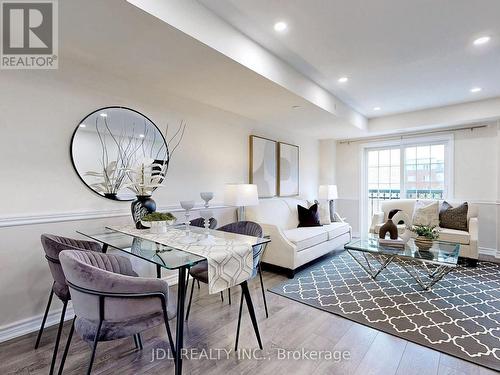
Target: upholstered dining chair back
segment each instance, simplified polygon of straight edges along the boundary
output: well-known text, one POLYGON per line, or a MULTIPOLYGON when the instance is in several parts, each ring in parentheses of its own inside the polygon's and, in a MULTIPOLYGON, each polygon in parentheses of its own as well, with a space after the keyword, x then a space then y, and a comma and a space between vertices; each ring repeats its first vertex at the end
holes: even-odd
POLYGON ((80 319, 96 322, 100 320, 129 322, 136 318, 157 314, 163 310, 159 294, 164 296, 166 302, 168 298, 168 283, 164 280, 138 277, 133 268, 129 259, 118 255, 93 252, 68 250, 61 252, 60 257, 62 267, 71 291, 73 304, 76 316, 80 319), (151 297, 136 298, 132 296, 143 293, 152 294, 151 297))
POLYGON ((59 261, 59 255, 62 250, 79 250, 101 252, 102 250, 100 245, 93 241, 79 240, 55 235, 49 234, 41 234, 41 240, 42 246, 46 255, 50 271, 54 281, 53 292, 63 301, 70 299, 69 291, 67 286, 65 277, 59 261))
MULTIPOLYGON (((193 226, 200 227, 204 227, 205 224, 204 219, 205 218, 199 217, 201 218, 197 218, 190 221, 190 225, 193 226)), ((213 217, 209 219, 209 228, 211 229, 215 229, 217 225, 217 220, 213 217)))
MULTIPOLYGON (((263 237, 263 230, 261 226, 257 223, 250 221, 237 221, 218 228, 218 230, 227 232, 256 237, 263 237)), ((252 278, 257 274, 257 268, 260 262, 265 245, 253 246, 253 269, 252 278)))

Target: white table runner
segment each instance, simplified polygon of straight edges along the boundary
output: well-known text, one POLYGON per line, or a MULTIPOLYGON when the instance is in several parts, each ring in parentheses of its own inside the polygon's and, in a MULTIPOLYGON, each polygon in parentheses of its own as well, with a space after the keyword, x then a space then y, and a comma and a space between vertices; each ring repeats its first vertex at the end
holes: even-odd
MULTIPOLYGON (((146 230, 141 230, 137 229, 132 225, 124 226, 110 226, 107 228, 123 233, 155 242, 197 255, 204 257, 208 260, 208 285, 210 294, 217 293, 228 288, 238 285, 251 277, 253 269, 253 250, 251 245, 242 241, 235 240, 214 236, 215 245, 201 245, 196 242, 188 244, 181 243, 180 240, 185 236, 185 232, 181 230, 172 228, 165 233, 159 234, 153 234, 146 230)), ((198 240, 202 239, 204 235, 191 232, 191 236, 198 240)))

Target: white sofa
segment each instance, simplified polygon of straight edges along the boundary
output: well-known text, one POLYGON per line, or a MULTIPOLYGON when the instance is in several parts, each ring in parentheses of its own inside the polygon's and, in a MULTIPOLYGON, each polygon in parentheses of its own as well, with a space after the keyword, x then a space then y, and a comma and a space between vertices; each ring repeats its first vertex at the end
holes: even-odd
POLYGON ((258 206, 248 207, 246 211, 246 219, 259 223, 263 228, 265 234, 271 236, 271 243, 266 247, 262 262, 287 269, 289 276, 293 276, 295 270, 301 266, 327 253, 344 245, 351 240, 351 228, 348 223, 342 221, 316 227, 305 227, 297 228, 298 223, 297 203, 308 208, 308 201, 294 198, 272 198, 268 199, 261 199, 258 206))
MULTIPOLYGON (((478 259, 478 209, 476 205, 469 203, 467 216, 468 224, 468 231, 464 231, 445 228, 439 228, 439 239, 445 241, 460 243, 461 247, 460 256, 476 260, 478 259)), ((382 212, 375 213, 373 217, 370 229, 370 233, 378 233, 381 226, 385 223, 388 218, 388 213, 394 209, 400 209, 406 213, 411 220, 413 213, 416 200, 412 199, 400 199, 398 200, 389 200, 381 202, 381 208, 382 212)), ((462 202, 447 201, 454 207, 460 205, 462 202)), ((403 230, 403 226, 398 226, 398 229, 403 230)), ((430 200, 422 200, 428 202, 433 202, 430 200)))

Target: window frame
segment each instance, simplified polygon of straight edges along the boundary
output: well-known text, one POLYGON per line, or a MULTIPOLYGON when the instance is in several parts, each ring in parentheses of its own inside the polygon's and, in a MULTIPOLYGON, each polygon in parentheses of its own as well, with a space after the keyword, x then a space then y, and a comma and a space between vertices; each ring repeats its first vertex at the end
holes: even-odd
POLYGON ((427 145, 431 146, 441 144, 445 144, 444 163, 444 184, 443 199, 453 200, 454 192, 454 137, 453 133, 442 133, 444 134, 425 136, 403 136, 399 139, 375 142, 368 142, 361 145, 361 174, 360 179, 361 183, 360 196, 360 228, 363 233, 367 233, 369 228, 369 223, 372 219, 368 217, 368 151, 382 150, 390 148, 400 148, 400 199, 406 199, 406 187, 405 148, 427 145))

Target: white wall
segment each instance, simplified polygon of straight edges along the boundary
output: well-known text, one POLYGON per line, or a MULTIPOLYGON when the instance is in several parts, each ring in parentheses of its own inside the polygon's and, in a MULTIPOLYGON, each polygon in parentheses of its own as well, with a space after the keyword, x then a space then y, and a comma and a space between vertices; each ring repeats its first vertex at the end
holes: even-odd
MULTIPOLYGON (((499 191, 500 129, 496 123, 490 123, 487 128, 476 129, 472 131, 468 130, 454 131, 454 187, 454 199, 479 203, 479 223, 480 227, 479 240, 479 247, 485 252, 493 252, 499 249, 500 234, 499 229, 500 221, 499 191)), ((342 143, 338 142, 336 146, 335 160, 330 161, 336 165, 335 179, 339 192, 339 198, 337 205, 341 215, 346 217, 353 227, 354 233, 360 233, 360 209, 361 165, 362 142, 342 143)), ((323 167, 327 164, 322 160, 320 165, 323 167)), ((320 176, 327 172, 320 171, 320 176)))
MULTIPOLYGON (((114 202, 100 197, 90 191, 79 179, 73 169, 69 154, 70 138, 80 120, 95 109, 111 105, 122 105, 141 111, 162 128, 168 123, 175 127, 181 119, 187 120, 188 126, 182 145, 173 157, 164 188, 157 191, 153 197, 160 206, 178 205, 179 200, 195 199, 200 202, 199 191, 215 191, 215 202, 222 202, 224 182, 246 182, 248 177, 248 135, 255 134, 300 145, 300 186, 303 197, 312 197, 316 194, 319 176, 318 166, 319 160, 318 141, 294 135, 293 131, 279 133, 262 124, 172 95, 159 95, 145 87, 129 86, 126 81, 103 75, 66 59, 58 71, 0 71, 0 148, 1 152, 0 163, 1 178, 0 191, 3 201, 0 217, 0 302, 0 340, 4 331, 22 321, 35 324, 29 319, 42 315, 51 282, 47 264, 42 252, 39 237, 44 232, 76 236, 75 230, 96 230, 109 223, 130 221, 128 214, 130 202, 114 202), (123 217, 83 220, 72 217, 78 213, 78 218, 91 218, 123 213, 123 217), (39 224, 9 226, 17 223, 26 223, 30 218, 38 220, 39 224)), ((235 211, 227 210, 216 213, 222 224, 233 219, 235 211)))
POLYGON ((335 180, 336 168, 335 162, 336 154, 336 140, 320 140, 319 146, 320 160, 320 177, 319 175, 320 184, 334 184, 335 180))

